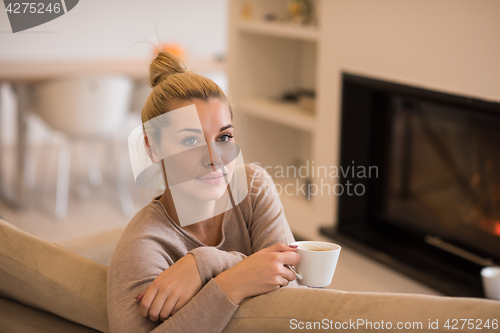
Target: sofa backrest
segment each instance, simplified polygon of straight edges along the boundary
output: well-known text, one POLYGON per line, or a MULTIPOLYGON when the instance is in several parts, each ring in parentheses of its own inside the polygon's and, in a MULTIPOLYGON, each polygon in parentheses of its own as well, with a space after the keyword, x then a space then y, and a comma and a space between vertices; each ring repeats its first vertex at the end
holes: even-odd
POLYGON ((19 229, 0 219, 0 297, 7 298, 32 307, 52 313, 69 320, 107 333, 109 329, 107 314, 106 283, 107 267, 80 256, 56 244, 48 242, 24 232, 19 229))

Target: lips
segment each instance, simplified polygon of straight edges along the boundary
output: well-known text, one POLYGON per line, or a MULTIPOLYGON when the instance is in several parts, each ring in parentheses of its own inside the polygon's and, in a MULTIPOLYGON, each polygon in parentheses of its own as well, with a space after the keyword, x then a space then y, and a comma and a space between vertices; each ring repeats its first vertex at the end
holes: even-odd
POLYGON ((202 180, 209 179, 214 179, 223 177, 224 175, 223 173, 219 173, 213 174, 215 173, 211 173, 207 175, 202 177, 197 177, 197 178, 202 180))
POLYGON ((226 174, 220 173, 211 173, 202 177, 197 177, 196 179, 205 183, 210 184, 218 184, 224 180, 224 175, 226 174))

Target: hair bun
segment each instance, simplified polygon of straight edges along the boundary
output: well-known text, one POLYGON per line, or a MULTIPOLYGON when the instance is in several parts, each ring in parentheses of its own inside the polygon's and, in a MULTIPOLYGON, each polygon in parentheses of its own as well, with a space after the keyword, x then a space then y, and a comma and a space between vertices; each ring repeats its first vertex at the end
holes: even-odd
POLYGON ((153 61, 150 66, 149 70, 150 74, 149 81, 151 87, 155 87, 164 80, 170 75, 180 73, 184 73, 186 70, 185 66, 183 62, 180 58, 173 54, 168 52, 163 51, 159 51, 158 55, 153 61))

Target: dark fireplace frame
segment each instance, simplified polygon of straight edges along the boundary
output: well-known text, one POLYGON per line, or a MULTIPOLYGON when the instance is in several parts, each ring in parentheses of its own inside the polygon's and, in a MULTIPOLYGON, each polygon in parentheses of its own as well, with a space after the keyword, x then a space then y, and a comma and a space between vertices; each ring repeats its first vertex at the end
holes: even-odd
MULTIPOLYGON (((360 178, 355 181, 364 185, 366 192, 363 196, 339 195, 338 200, 337 227, 322 227, 320 232, 338 242, 361 252, 447 295, 455 296, 483 297, 483 293, 479 270, 490 262, 500 264, 500 253, 496 256, 480 252, 457 243, 415 228, 405 227, 373 220, 369 213, 370 207, 377 203, 373 188, 381 183, 381 178, 360 178)), ((500 116, 500 104, 468 97, 448 94, 360 76, 347 73, 342 73, 342 112, 340 165, 344 166, 351 165, 352 160, 357 165, 371 166, 375 165, 383 170, 385 164, 376 148, 387 142, 382 142, 384 136, 376 135, 374 128, 378 126, 378 130, 389 130, 389 121, 379 114, 375 114, 377 108, 387 107, 387 102, 378 92, 391 92, 405 96, 462 107, 477 109, 500 116)), ((341 177, 338 182, 345 187, 348 180, 341 177)))

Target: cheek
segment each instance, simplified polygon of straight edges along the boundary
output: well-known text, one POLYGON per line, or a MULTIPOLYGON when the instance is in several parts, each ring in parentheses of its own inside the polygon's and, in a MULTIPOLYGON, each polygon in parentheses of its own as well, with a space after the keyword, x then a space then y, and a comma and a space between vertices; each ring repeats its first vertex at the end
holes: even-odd
POLYGON ((227 168, 231 170, 231 171, 234 170, 234 169, 236 165, 236 159, 234 159, 229 163, 227 164, 227 168))
POLYGON ((233 176, 236 165, 236 160, 233 160, 233 161, 224 166, 224 171, 226 174, 229 182, 230 180, 231 182, 232 176, 233 176))
POLYGON ((159 143, 156 150, 157 155, 162 159, 163 159, 169 156, 169 151, 171 150, 167 141, 166 143, 164 139, 163 141, 159 142, 159 143))

